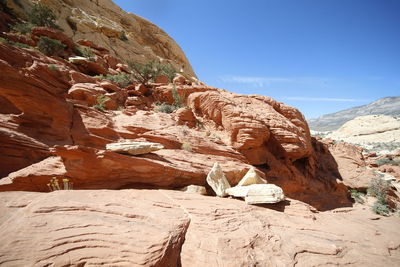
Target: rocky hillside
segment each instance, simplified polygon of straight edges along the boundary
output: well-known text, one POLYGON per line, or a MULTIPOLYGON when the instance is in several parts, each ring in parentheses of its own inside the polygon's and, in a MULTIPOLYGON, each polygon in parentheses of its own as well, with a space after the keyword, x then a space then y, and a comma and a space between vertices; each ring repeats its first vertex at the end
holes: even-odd
POLYGON ((325 115, 320 117, 316 119, 309 119, 308 122, 311 130, 318 131, 332 131, 336 130, 341 127, 345 123, 353 119, 360 116, 371 115, 388 115, 396 117, 400 117, 400 95, 395 97, 388 97, 379 99, 369 104, 357 107, 351 108, 345 110, 330 114, 325 115))
MULTIPOLYGON (((367 164, 360 148, 348 144, 313 138, 303 115, 296 109, 265 96, 241 95, 208 86, 199 80, 165 72, 166 65, 143 65, 127 66, 124 61, 114 56, 112 46, 107 49, 99 44, 47 26, 33 25, 27 33, 15 30, 18 21, 8 9, 0 5, 2 31, 0 41, 0 195, 0 266, 87 266, 308 266, 345 265, 373 266, 378 260, 382 266, 396 266, 400 261, 400 217, 389 215, 396 211, 399 192, 385 181, 376 194, 364 198, 364 204, 355 203, 348 190, 355 189, 365 192, 377 175, 367 164), (226 187, 236 186, 250 170, 267 187, 280 187, 284 193, 279 203, 250 205, 236 197, 222 198, 209 182, 210 170, 218 165, 226 187), (198 188, 201 194, 191 193, 189 188, 198 188), (380 216, 370 211, 379 208, 380 216)), ((46 2, 75 7, 82 11, 89 1, 44 1, 46 2)))
MULTIPOLYGON (((145 19, 134 14, 126 12, 109 0, 42 0, 40 2, 50 7, 56 15, 57 23, 67 36, 71 37, 75 41, 83 39, 89 40, 100 47, 106 48, 111 54, 124 62, 131 61, 139 62, 143 63, 152 60, 164 60, 174 66, 176 70, 181 70, 190 77, 196 77, 191 65, 180 47, 170 36, 157 26, 145 19)), ((28 0, 6 0, 7 5, 22 19, 25 20, 29 19, 27 13, 32 7, 34 1, 28 0)))

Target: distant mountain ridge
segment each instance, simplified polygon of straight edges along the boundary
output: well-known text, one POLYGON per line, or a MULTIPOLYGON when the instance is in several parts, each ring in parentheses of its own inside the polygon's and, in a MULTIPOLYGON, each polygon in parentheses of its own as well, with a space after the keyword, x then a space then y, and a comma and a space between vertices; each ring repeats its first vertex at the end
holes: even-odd
POLYGON ((370 115, 376 115, 381 114, 393 116, 395 117, 400 116, 400 96, 394 96, 392 97, 387 97, 379 99, 369 104, 351 108, 334 113, 330 114, 327 114, 315 119, 309 119, 308 122, 310 129, 316 131, 332 131, 336 130, 340 127, 345 123, 359 116, 370 115))

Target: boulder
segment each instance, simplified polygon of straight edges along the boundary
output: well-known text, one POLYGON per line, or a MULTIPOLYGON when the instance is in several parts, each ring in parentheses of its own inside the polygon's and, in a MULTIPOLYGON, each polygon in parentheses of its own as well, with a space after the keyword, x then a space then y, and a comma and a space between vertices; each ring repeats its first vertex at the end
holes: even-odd
POLYGON ((104 75, 108 73, 108 70, 101 64, 97 62, 92 61, 89 59, 84 57, 76 56, 74 57, 70 57, 68 58, 69 62, 70 62, 76 65, 80 71, 86 74, 91 75, 104 75))
POLYGON ((118 143, 111 143, 106 145, 106 149, 110 151, 111 151, 124 154, 137 155, 144 154, 156 151, 164 148, 163 144, 148 142, 120 142, 118 143))
POLYGON ((186 79, 183 75, 179 74, 177 74, 177 75, 173 80, 173 84, 176 85, 185 85, 186 81, 186 79))
POLYGON ((178 125, 186 125, 191 128, 196 126, 196 118, 193 113, 191 109, 186 107, 182 107, 184 108, 180 108, 175 112, 176 118, 178 125))
POLYGON ((159 75, 155 77, 154 81, 155 83, 164 84, 168 84, 169 82, 169 78, 165 75, 159 75))
POLYGON ((285 199, 285 197, 281 188, 275 185, 271 184, 254 184, 247 187, 249 187, 245 200, 246 204, 268 204, 277 203, 285 199))
POLYGON ((252 185, 237 186, 226 189, 226 193, 231 196, 236 197, 245 198, 247 204, 252 204, 273 203, 277 203, 285 199, 285 197, 281 188, 275 185, 271 184, 250 184, 252 185))
POLYGON ((207 191, 205 187, 203 186, 194 185, 190 185, 186 187, 184 187, 182 191, 186 192, 187 193, 193 193, 203 195, 207 195, 207 191))
POLYGON ((254 167, 253 167, 249 169, 249 170, 246 174, 239 182, 237 185, 238 186, 245 186, 253 184, 266 184, 267 182, 262 178, 258 175, 254 167))
POLYGON ((214 163, 214 164, 211 170, 208 174, 206 179, 208 184, 209 184, 216 194, 216 195, 220 197, 224 197, 227 196, 226 189, 230 188, 231 187, 224 174, 221 167, 218 163, 214 163))

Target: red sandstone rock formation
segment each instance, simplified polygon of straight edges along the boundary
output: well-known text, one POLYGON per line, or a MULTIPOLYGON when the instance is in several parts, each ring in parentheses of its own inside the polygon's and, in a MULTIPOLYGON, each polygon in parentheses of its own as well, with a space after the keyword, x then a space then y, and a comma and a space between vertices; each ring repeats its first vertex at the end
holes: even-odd
MULTIPOLYGON (((48 165, 47 157, 55 156, 66 171, 61 174, 74 181, 76 188, 124 188, 141 186, 175 188, 192 184, 205 185, 206 175, 214 162, 219 162, 224 169, 231 184, 235 185, 252 164, 259 167, 259 172, 270 182, 281 186, 287 196, 305 201, 323 209, 349 204, 346 188, 331 177, 327 178, 316 171, 318 166, 306 122, 299 111, 266 97, 258 96, 243 96, 212 88, 198 82, 176 86, 177 91, 189 108, 183 109, 171 114, 149 111, 154 101, 173 103, 172 86, 152 84, 145 90, 131 90, 132 85, 123 90, 113 83, 101 81, 81 73, 76 66, 61 59, 47 57, 36 51, 0 44, 0 52, 2 75, 0 80, 2 107, 2 142, 6 148, 2 154, 2 176, 10 175, 1 181, 0 190, 31 190, 46 191, 50 175, 48 170, 45 175, 40 171, 48 166, 49 170, 54 169, 54 175, 60 175, 54 164, 48 165), (106 144, 125 139, 163 143, 166 149, 142 157, 126 156, 104 151, 106 144), (100 94, 110 98, 104 108, 110 111, 124 106, 126 111, 111 111, 102 112, 92 108, 100 94), (57 69, 49 69, 49 64, 54 64, 57 69), (28 167, 32 164, 36 164, 34 169, 28 167), (12 164, 7 163, 12 157, 12 164), (144 167, 136 168, 137 164, 144 167)), ((107 64, 107 52, 103 51, 97 55, 102 64, 107 64)), ((115 62, 105 66, 111 69, 115 62)))

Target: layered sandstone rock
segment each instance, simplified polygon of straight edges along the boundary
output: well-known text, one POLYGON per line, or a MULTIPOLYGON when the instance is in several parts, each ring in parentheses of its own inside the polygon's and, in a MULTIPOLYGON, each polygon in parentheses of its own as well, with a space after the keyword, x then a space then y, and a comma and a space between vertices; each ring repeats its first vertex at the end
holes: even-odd
MULTIPOLYGON (((193 184, 203 186, 207 184, 206 177, 215 161, 220 164, 229 183, 235 186, 252 166, 256 165, 258 175, 283 189, 286 195, 309 203, 322 210, 350 204, 346 187, 336 180, 336 176, 319 171, 319 159, 314 151, 306 122, 299 111, 266 97, 240 95, 207 86, 196 80, 175 81, 176 85, 162 85, 151 82, 147 87, 134 84, 121 88, 117 84, 84 74, 76 65, 56 57, 51 58, 31 49, 23 49, 0 43, 0 63, 4 75, 0 76, 1 126, 1 136, 5 149, 1 156, 5 160, 0 162, 2 175, 7 177, 1 182, 0 190, 23 190, 46 191, 51 173, 40 171, 47 167, 56 176, 66 177, 74 183, 76 189, 110 189, 146 187, 155 188, 179 188, 193 184), (141 156, 125 156, 105 151, 106 144, 125 141, 161 143, 165 149, 141 156), (174 87, 187 107, 170 114, 157 112, 154 106, 157 101, 174 104, 173 91, 174 87), (64 168, 62 174, 46 160, 49 156, 58 158, 64 168), (143 167, 134 169, 135 163, 143 167), (34 163, 36 168, 29 168, 34 163), (7 163, 11 158, 12 164, 7 163)), ((120 64, 107 50, 88 41, 80 41, 80 45, 90 46, 95 54, 94 60, 110 73, 121 71, 120 64)))
POLYGON ((47 193, 19 192, 2 192, 0 200, 0 262, 5 266, 50 265, 60 266, 71 265, 168 266, 320 266, 336 265, 375 266, 396 266, 400 261, 399 251, 400 243, 400 217, 380 217, 362 206, 319 213, 306 204, 290 199, 284 202, 262 206, 250 206, 239 200, 210 197, 169 190, 122 190, 118 191, 98 190, 94 191, 70 190, 47 193))
MULTIPOLYGON (((120 8, 110 0, 92 0, 88 1, 72 0, 65 1, 61 0, 41 0, 40 2, 49 6, 56 15, 58 23, 66 35, 70 37, 75 41, 82 40, 89 40, 98 47, 103 47, 121 60, 125 61, 133 61, 142 63, 154 60, 162 59, 166 62, 170 63, 179 71, 181 70, 190 76, 196 76, 189 62, 184 53, 177 43, 165 32, 161 29, 147 20, 134 14, 126 12, 120 8)), ((26 17, 26 11, 30 9, 32 5, 32 1, 28 0, 21 0, 16 4, 12 1, 7 1, 10 7, 21 17, 26 17)))

